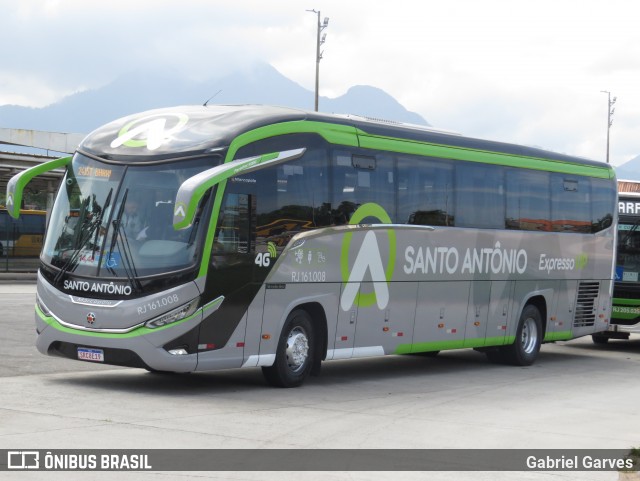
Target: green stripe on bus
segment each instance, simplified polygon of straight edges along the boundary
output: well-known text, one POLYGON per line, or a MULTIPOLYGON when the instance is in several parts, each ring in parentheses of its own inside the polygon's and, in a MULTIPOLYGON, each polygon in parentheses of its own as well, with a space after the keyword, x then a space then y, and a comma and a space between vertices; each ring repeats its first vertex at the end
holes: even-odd
POLYGON ((18 219, 22 201, 23 192, 27 185, 34 177, 57 168, 64 167, 71 162, 73 157, 69 156, 48 161, 30 168, 17 175, 17 181, 13 187, 13 192, 7 192, 7 198, 6 203, 7 211, 11 217, 18 219))
POLYGON ((612 299, 613 304, 632 306, 640 306, 640 299, 617 298, 616 298, 612 299))
POLYGON ((198 277, 203 277, 207 275, 208 269, 210 262, 211 253, 220 210, 227 181, 226 180, 217 185, 213 208, 209 227, 203 248, 202 262, 201 263, 198 277))
POLYGON ((563 161, 538 158, 488 151, 477 150, 429 143, 377 136, 367 136, 359 135, 361 147, 366 148, 441 158, 515 167, 586 176, 607 179, 612 178, 613 172, 611 168, 573 163, 563 161))
POLYGON ((424 352, 440 351, 458 349, 464 349, 474 347, 483 347, 498 346, 508 344, 512 344, 515 340, 515 336, 501 336, 499 337, 483 338, 442 341, 425 342, 409 344, 402 344, 397 347, 395 351, 396 354, 404 354, 424 352))
POLYGON ((194 318, 201 312, 201 308, 192 315, 188 317, 167 325, 153 329, 142 326, 126 333, 111 333, 84 331, 84 330, 70 328, 62 325, 53 317, 45 315, 37 305, 35 307, 36 312, 43 322, 56 330, 70 334, 99 338, 108 338, 115 339, 132 338, 137 337, 167 329, 172 327, 177 326, 194 318))
POLYGON ((573 338, 573 334, 572 331, 560 331, 556 332, 547 332, 545 335, 544 340, 545 342, 565 340, 569 340, 573 338))
POLYGON ((244 133, 238 136, 231 142, 225 163, 231 161, 240 148, 251 143, 268 138, 288 134, 311 133, 318 134, 331 144, 350 146, 355 147, 359 146, 358 134, 361 132, 353 126, 334 124, 322 122, 308 121, 290 121, 261 127, 244 133))
POLYGON ((616 320, 633 321, 640 317, 640 299, 617 298, 613 298, 612 303, 612 312, 611 317, 616 320))

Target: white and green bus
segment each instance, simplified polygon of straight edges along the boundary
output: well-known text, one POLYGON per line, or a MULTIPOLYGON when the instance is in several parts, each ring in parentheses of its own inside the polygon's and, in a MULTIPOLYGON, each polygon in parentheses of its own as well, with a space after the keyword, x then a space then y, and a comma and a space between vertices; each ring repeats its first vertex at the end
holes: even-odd
POLYGON ((37 346, 42 353, 93 362, 175 372, 261 367, 269 384, 286 387, 298 386, 311 374, 318 374, 322 361, 392 354, 434 354, 442 350, 472 348, 486 353, 490 360, 521 365, 533 364, 542 343, 573 338, 607 330, 610 314, 617 212, 615 175, 610 165, 532 148, 464 137, 409 125, 268 106, 200 106, 154 110, 114 121, 89 134, 72 157, 55 160, 14 177, 7 187, 12 215, 17 216, 23 189, 33 175, 65 165, 67 171, 56 198, 41 255, 36 304, 37 346), (133 207, 145 219, 134 232, 128 227, 133 207))
POLYGON ((631 334, 640 334, 640 205, 640 182, 632 180, 618 180, 618 215, 619 213, 616 259, 611 320, 607 331, 597 333, 592 336, 594 342, 598 344, 605 344, 611 339, 629 339, 631 334))

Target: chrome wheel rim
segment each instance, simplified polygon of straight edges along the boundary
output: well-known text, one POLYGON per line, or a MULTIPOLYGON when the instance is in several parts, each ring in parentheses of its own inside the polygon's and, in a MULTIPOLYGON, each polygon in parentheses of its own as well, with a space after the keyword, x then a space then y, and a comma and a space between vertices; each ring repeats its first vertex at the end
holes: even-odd
POLYGON ((288 334, 286 352, 287 364, 290 370, 295 373, 303 369, 307 360, 309 353, 309 345, 306 333, 302 328, 298 326, 291 330, 292 331, 288 334))
POLYGON ((533 318, 528 318, 524 321, 521 333, 521 344, 524 352, 529 354, 535 351, 535 346, 537 345, 538 337, 538 332, 536 323, 533 318))

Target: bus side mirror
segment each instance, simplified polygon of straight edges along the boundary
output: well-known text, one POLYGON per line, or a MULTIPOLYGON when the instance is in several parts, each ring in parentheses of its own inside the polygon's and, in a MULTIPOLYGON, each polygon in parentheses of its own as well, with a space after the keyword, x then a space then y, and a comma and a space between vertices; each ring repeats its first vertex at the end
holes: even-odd
POLYGON ((198 204, 208 189, 230 178, 296 159, 302 156, 307 149, 301 148, 287 151, 271 153, 258 156, 235 160, 212 168, 202 172, 186 180, 181 184, 177 193, 174 206, 173 225, 175 231, 190 227, 193 222, 198 204))
POLYGON ((72 157, 65 157, 63 158, 55 159, 33 167, 13 176, 7 183, 6 202, 7 211, 12 217, 17 219, 19 216, 20 208, 22 204, 23 193, 26 186, 32 178, 43 173, 68 165, 71 161, 72 157))

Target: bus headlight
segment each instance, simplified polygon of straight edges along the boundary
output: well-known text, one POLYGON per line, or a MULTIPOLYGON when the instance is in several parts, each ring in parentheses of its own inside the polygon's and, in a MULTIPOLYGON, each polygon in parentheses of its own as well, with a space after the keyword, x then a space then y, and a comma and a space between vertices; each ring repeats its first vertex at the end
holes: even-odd
POLYGON ((198 300, 197 298, 171 311, 146 322, 145 326, 152 329, 159 328, 178 321, 190 316, 197 310, 198 304, 198 300))

